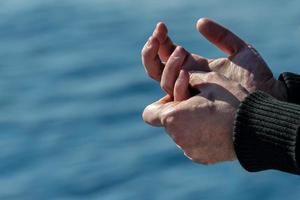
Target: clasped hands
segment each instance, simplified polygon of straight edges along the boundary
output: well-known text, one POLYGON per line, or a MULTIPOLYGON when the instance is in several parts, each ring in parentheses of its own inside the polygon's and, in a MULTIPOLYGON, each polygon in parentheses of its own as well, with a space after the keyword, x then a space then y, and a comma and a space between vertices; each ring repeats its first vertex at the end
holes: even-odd
POLYGON ((207 18, 201 18, 196 25, 198 31, 209 41, 225 53, 229 57, 209 59, 199 55, 191 53, 182 47, 175 44, 168 35, 168 30, 164 23, 158 23, 152 35, 146 43, 142 50, 142 61, 147 73, 151 78, 160 82, 161 87, 168 95, 146 107, 143 113, 143 118, 145 122, 153 126, 164 127, 166 131, 188 158, 198 163, 209 164, 236 159, 233 143, 233 130, 235 115, 241 101, 250 93, 256 90, 261 90, 280 100, 286 100, 286 89, 282 82, 275 79, 271 71, 266 63, 255 49, 226 28, 207 18))

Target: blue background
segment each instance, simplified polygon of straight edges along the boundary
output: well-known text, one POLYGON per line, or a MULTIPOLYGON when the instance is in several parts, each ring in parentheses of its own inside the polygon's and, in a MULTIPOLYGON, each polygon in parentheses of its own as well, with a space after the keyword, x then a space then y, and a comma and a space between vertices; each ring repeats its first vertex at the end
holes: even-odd
POLYGON ((72 199, 133 200, 198 199, 300 199, 300 178, 294 175, 273 171, 249 173, 242 168, 237 161, 210 166, 197 165, 188 160, 161 129, 150 127, 142 122, 141 113, 145 106, 163 95, 157 83, 151 80, 145 75, 140 59, 140 50, 158 21, 163 21, 168 25, 171 37, 179 44, 191 51, 209 57, 216 57, 224 55, 199 35, 194 27, 198 18, 207 16, 218 21, 231 29, 258 49, 273 71, 276 77, 283 71, 300 72, 299 55, 300 22, 299 1, 267 0, 263 1, 213 0, 165 1, 155 0, 1 0, 0 5, 0 199, 45 199, 67 200, 72 199))

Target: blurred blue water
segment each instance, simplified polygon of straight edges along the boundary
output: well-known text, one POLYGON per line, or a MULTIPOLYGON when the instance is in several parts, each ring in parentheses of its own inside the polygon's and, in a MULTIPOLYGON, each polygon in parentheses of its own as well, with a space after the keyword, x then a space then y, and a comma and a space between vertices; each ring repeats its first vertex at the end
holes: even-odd
POLYGON ((152 128, 142 123, 141 114, 144 106, 163 95, 157 84, 146 77, 140 62, 140 50, 158 20, 163 20, 169 25, 171 38, 191 51, 210 57, 215 57, 223 54, 198 35, 195 29, 195 23, 199 17, 208 16, 226 25, 244 38, 258 49, 269 64, 276 76, 283 71, 300 72, 298 60, 300 53, 300 24, 299 1, 294 0, 288 1, 247 1, 230 0, 226 1, 208 0, 199 1, 115 0, 2 0, 0 4, 0 199, 57 199, 61 200, 80 199, 120 200, 127 199, 179 199, 296 199, 300 198, 300 177, 273 171, 268 171, 250 174, 242 169, 238 162, 226 163, 208 167, 195 164, 186 159, 161 129, 152 128))

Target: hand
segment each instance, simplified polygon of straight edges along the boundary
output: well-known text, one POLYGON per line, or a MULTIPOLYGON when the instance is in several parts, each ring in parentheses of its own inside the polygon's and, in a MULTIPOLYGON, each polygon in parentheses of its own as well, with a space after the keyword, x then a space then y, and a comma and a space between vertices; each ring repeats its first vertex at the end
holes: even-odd
POLYGON ((233 139, 232 132, 235 114, 240 102, 247 96, 248 92, 241 85, 222 76, 214 72, 205 73, 201 72, 192 72, 190 76, 187 72, 182 70, 179 75, 174 87, 174 100, 168 95, 156 102, 150 105, 144 110, 143 117, 144 121, 154 126, 164 126, 167 132, 175 142, 184 152, 187 157, 196 162, 205 164, 209 164, 236 159, 233 143, 233 139), (192 97, 188 92, 189 84, 200 92, 198 95, 192 97))
POLYGON ((161 87, 170 95, 173 96, 173 91, 175 82, 181 68, 189 70, 214 71, 219 73, 230 79, 238 82, 250 92, 257 90, 260 90, 268 93, 280 100, 285 100, 287 95, 286 89, 283 83, 275 79, 269 67, 256 50, 230 31, 213 21, 202 17, 197 23, 197 28, 199 32, 211 42, 229 56, 226 58, 208 59, 198 55, 190 53, 181 47, 174 44, 169 37, 167 33, 167 27, 162 23, 158 24, 154 32, 142 50, 142 60, 145 68, 150 77, 161 82, 161 87))

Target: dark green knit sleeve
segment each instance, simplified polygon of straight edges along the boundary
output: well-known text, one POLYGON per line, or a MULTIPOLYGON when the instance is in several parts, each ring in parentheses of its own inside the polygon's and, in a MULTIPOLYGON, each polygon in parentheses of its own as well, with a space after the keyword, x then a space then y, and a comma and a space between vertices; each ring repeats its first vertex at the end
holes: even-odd
POLYGON ((288 98, 287 101, 293 103, 300 104, 300 75, 298 75, 293 73, 287 72, 280 74, 279 80, 283 81, 284 82, 287 89, 288 98))
POLYGON ((260 91, 257 91, 247 96, 242 103, 241 103, 237 112, 234 127, 234 146, 239 161, 245 169, 252 172, 270 169, 275 169, 296 174, 300 174, 299 156, 300 142, 299 136, 300 116, 300 105, 279 101, 267 94, 260 91))

